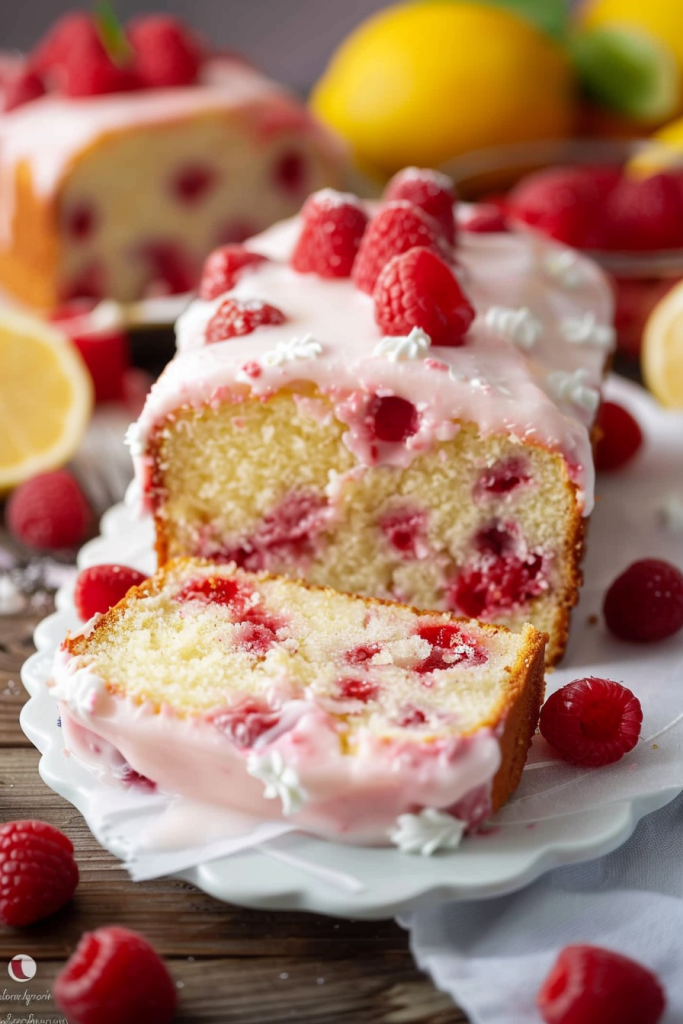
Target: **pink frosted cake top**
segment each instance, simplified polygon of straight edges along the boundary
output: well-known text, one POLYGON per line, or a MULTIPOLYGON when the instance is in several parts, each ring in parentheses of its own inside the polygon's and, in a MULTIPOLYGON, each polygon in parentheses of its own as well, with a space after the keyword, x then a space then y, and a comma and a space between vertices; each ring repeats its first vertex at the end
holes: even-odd
MULTIPOLYGON (((461 229, 452 268, 476 315, 458 346, 435 345, 423 330, 387 338, 376 322, 372 296, 359 289, 351 277, 326 277, 296 271, 289 263, 303 227, 301 216, 276 226, 247 243, 248 249, 269 257, 240 274, 234 286, 211 300, 195 300, 177 322, 178 354, 152 390, 130 440, 141 484, 145 478, 144 452, 151 429, 179 406, 203 404, 231 395, 265 396, 297 380, 311 381, 335 403, 335 414, 350 426, 344 441, 362 464, 385 463, 407 466, 416 452, 455 435, 457 420, 474 422, 484 435, 504 434, 563 454, 586 515, 592 509, 594 478, 590 431, 600 399, 601 380, 614 340, 611 292, 599 268, 584 256, 529 233, 474 234, 461 229), (368 394, 397 395, 414 405, 420 424, 402 444, 378 445, 370 452, 355 428, 354 400, 368 394), (216 340, 215 315, 228 297, 260 307, 264 301, 283 313, 284 322, 267 323, 242 336, 216 340)), ((370 216, 378 207, 364 204, 370 216)))

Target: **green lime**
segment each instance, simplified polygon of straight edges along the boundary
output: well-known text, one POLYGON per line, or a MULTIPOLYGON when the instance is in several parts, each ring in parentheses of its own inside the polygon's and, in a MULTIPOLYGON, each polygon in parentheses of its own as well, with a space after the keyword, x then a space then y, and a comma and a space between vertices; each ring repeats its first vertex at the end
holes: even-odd
POLYGON ((597 101, 623 114, 640 121, 651 122, 661 121, 677 112, 681 91, 680 73, 673 54, 666 44, 643 31, 614 24, 581 32, 572 39, 571 48, 583 86, 588 94, 597 101))

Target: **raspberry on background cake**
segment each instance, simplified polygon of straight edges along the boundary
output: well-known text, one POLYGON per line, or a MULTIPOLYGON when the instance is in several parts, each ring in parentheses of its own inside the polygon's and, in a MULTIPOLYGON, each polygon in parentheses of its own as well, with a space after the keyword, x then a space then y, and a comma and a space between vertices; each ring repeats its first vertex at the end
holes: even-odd
POLYGON ((130 439, 144 501, 154 514, 159 560, 189 554, 307 579, 315 584, 520 627, 527 621, 549 634, 548 663, 556 663, 566 644, 570 609, 577 600, 584 527, 594 497, 591 437, 604 370, 613 344, 610 289, 594 263, 553 242, 521 232, 459 233, 427 212, 435 191, 444 190, 443 176, 415 170, 397 176, 400 196, 407 181, 411 198, 395 198, 396 180, 378 205, 326 190, 308 199, 303 214, 249 241, 244 251, 264 258, 210 257, 203 294, 177 322, 178 354, 155 385, 130 439))
POLYGON ((188 292, 196 286, 205 256, 221 243, 236 243, 295 212, 310 191, 326 185, 343 186, 347 172, 347 156, 341 144, 312 118, 298 100, 237 57, 217 54, 178 20, 161 14, 136 18, 123 29, 96 15, 75 13, 60 20, 27 58, 8 61, 0 79, 0 287, 33 307, 51 309, 77 299, 132 301, 145 297, 188 292))
POLYGON ((57 697, 67 746, 77 757, 124 781, 133 773, 158 789, 268 818, 286 817, 307 830, 354 844, 386 845, 391 841, 410 851, 438 836, 450 846, 500 806, 517 786, 542 702, 544 636, 527 624, 518 635, 499 627, 308 586, 298 581, 192 559, 178 559, 129 592, 120 603, 67 639, 55 657, 52 692, 57 697))

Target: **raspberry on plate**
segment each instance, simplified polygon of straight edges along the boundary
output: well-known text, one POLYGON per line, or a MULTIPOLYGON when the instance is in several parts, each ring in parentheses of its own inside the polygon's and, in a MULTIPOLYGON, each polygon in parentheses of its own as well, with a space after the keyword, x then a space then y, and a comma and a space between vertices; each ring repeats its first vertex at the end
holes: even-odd
POLYGON ((407 167, 395 175, 389 182, 384 193, 384 201, 405 200, 418 207, 439 223, 445 239, 450 246, 454 246, 456 239, 456 224, 454 214, 454 207, 456 196, 452 179, 445 174, 430 169, 407 167))
POLYGON ((606 623, 611 632, 620 639, 646 643, 665 639, 673 635, 683 627, 683 573, 669 562, 657 559, 643 559, 633 563, 612 583, 604 599, 603 610, 606 623))
POLYGON ((150 1024, 171 1024, 178 1000, 175 985, 162 959, 142 935, 120 926, 108 926, 83 935, 74 953, 54 982, 54 999, 72 1024, 150 1024))
POLYGON ((300 273, 313 273, 325 278, 344 278, 350 276, 362 237, 367 226, 367 216, 356 196, 329 189, 324 189, 310 196, 302 210, 303 226, 291 258, 291 266, 300 273))
POLYGON ((150 15, 133 20, 126 31, 134 53, 134 68, 143 86, 149 88, 159 88, 191 85, 197 80, 203 60, 203 53, 201 45, 191 32, 178 19, 164 15, 150 15))
POLYGON ((131 587, 140 585, 147 577, 131 567, 115 564, 100 564, 85 569, 79 573, 74 590, 74 603, 79 616, 84 622, 97 613, 104 613, 120 601, 131 587))
POLYGON ((413 328, 420 328, 429 335, 434 345, 454 347, 463 344, 465 335, 475 317, 475 311, 463 292, 451 268, 437 255, 427 248, 416 247, 389 260, 380 273, 374 290, 375 320, 385 335, 408 335, 413 328))
POLYGON ((656 975, 637 962, 611 950, 589 945, 570 945, 563 949, 537 995, 537 1005, 545 1024, 658 1024, 664 1012, 666 1004, 664 991, 656 975))
POLYGON ((96 403, 120 401, 124 398, 124 379, 130 364, 130 344, 128 332, 117 312, 117 307, 113 306, 111 317, 107 316, 108 323, 101 326, 97 323, 99 311, 91 321, 88 314, 93 304, 75 302, 55 311, 50 318, 67 334, 82 356, 92 379, 96 403))
POLYGON ((241 276, 243 271, 250 267, 255 267, 267 261, 267 257, 257 253, 251 252, 242 245, 234 244, 227 244, 213 251, 207 258, 204 265, 199 291, 200 298, 204 300, 211 300, 233 288, 241 276))
POLYGON ((603 401, 598 412, 596 423, 598 438, 595 448, 595 463, 598 471, 612 471, 620 469, 633 459, 643 444, 643 435, 637 420, 623 407, 616 403, 603 401))
POLYGON ((620 180, 620 173, 615 167, 551 167, 529 175, 514 188, 509 197, 509 215, 569 245, 579 248, 600 248, 604 245, 603 214, 605 201, 620 180))
POLYGON ((251 333, 259 327, 266 326, 280 325, 286 321, 286 317, 278 308, 259 300, 241 300, 230 298, 223 301, 209 322, 206 329, 206 343, 211 344, 251 333))
POLYGON ((11 821, 0 827, 0 922, 13 927, 25 926, 55 913, 74 895, 79 879, 79 871, 73 856, 73 844, 63 833, 47 823, 30 820, 11 821))
POLYGON ((640 734, 643 716, 640 702, 630 690, 613 680, 589 677, 572 681, 559 689, 547 699, 541 711, 539 729, 545 739, 566 761, 583 766, 598 767, 616 762, 636 746, 640 734))
POLYGON ((10 533, 21 543, 38 550, 61 550, 75 547, 84 540, 92 520, 92 511, 75 478, 65 470, 58 470, 33 477, 14 491, 6 506, 6 522, 10 533))
POLYGON ((471 233, 498 233, 507 232, 507 222, 505 213, 499 208, 495 206, 482 204, 476 207, 475 211, 462 223, 462 229, 471 233))
POLYGON ((450 247, 445 243, 439 224, 419 208, 405 201, 390 202, 371 220, 362 239, 353 268, 352 277, 357 287, 368 294, 372 294, 380 272, 392 257, 400 255, 417 246, 427 248, 448 259, 450 247))

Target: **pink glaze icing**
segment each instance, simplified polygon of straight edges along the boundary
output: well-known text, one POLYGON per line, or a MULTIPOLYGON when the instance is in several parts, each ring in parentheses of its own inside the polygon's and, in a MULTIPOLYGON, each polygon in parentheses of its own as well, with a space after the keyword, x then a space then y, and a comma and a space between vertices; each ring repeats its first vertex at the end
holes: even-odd
POLYGON ((308 700, 285 701, 278 726, 260 735, 251 749, 238 747, 205 716, 182 717, 166 706, 159 711, 111 694, 83 660, 60 649, 54 663, 53 692, 58 701, 66 742, 72 753, 104 776, 121 777, 122 766, 128 766, 145 779, 156 783, 159 790, 234 809, 265 818, 281 818, 287 809, 285 799, 264 799, 264 781, 248 772, 251 757, 279 754, 286 767, 293 770, 303 798, 286 820, 308 831, 345 842, 385 846, 398 817, 426 807, 447 809, 469 825, 478 825, 490 812, 490 786, 500 763, 500 746, 494 729, 484 728, 467 737, 444 738, 429 743, 359 734, 353 757, 342 750, 337 722, 324 708, 308 700))
POLYGON ((474 422, 484 435, 503 434, 562 453, 577 487, 584 514, 589 514, 593 503, 594 473, 589 433, 611 341, 612 294, 599 268, 588 259, 532 234, 460 234, 456 271, 478 314, 462 348, 432 346, 415 357, 394 361, 373 351, 383 337, 374 320, 372 298, 358 290, 350 279, 326 279, 293 271, 287 261, 300 232, 300 218, 278 224, 247 244, 272 260, 249 270, 227 294, 243 300, 266 300, 286 315, 283 325, 260 327, 247 336, 205 345, 205 327, 226 295, 211 301, 195 300, 177 322, 178 353, 150 393, 135 431, 136 473, 144 495, 150 479, 144 455, 148 436, 156 425, 181 405, 197 406, 239 393, 262 397, 298 380, 311 381, 334 402, 336 416, 350 426, 344 440, 362 466, 380 462, 403 466, 436 441, 450 439, 458 429, 454 420, 474 422), (368 445, 361 428, 368 401, 375 395, 395 394, 413 402, 419 414, 419 429, 402 444, 368 445), (494 306, 530 310, 534 320, 531 346, 516 344, 488 311, 494 306), (278 362, 267 355, 295 339, 316 350, 306 356, 278 362), (576 322, 596 323, 601 340, 576 341, 576 322), (557 372, 570 383, 558 394, 557 372))

